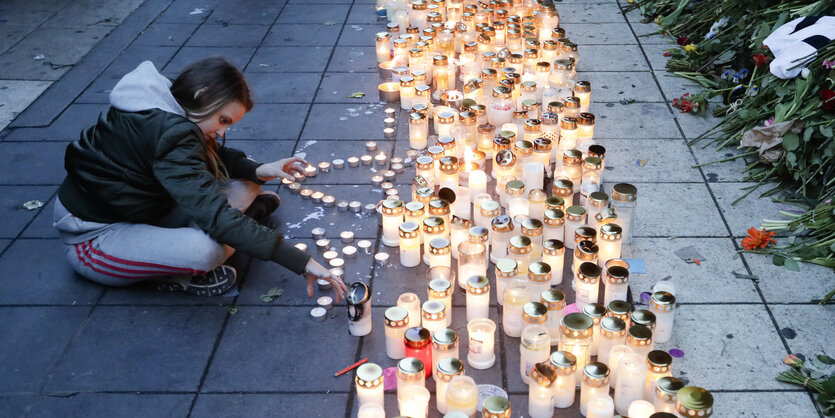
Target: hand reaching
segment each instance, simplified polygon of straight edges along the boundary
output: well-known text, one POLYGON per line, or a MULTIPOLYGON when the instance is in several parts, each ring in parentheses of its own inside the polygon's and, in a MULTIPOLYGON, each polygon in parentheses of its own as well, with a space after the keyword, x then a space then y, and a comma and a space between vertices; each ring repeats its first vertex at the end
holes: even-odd
POLYGON ((334 295, 334 303, 337 304, 344 298, 344 295, 347 291, 347 287, 341 279, 332 275, 329 270, 311 258, 306 265, 304 275, 307 281, 307 291, 309 299, 314 293, 314 288, 317 279, 321 279, 329 281, 335 294, 334 295))
POLYGON ((263 181, 269 181, 278 178, 293 180, 293 174, 297 173, 304 174, 304 170, 306 166, 311 165, 301 157, 295 156, 276 161, 271 163, 263 164, 256 169, 256 176, 263 181))

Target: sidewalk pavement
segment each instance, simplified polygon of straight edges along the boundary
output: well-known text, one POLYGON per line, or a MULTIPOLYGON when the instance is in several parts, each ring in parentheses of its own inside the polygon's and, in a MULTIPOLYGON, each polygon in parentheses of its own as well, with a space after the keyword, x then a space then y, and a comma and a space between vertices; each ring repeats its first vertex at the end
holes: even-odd
MULTIPOLYGON (((344 305, 335 307, 324 323, 309 322, 308 313, 316 300, 305 298, 303 280, 272 263, 234 257, 242 282, 239 295, 213 298, 157 293, 143 288, 107 289, 76 277, 67 265, 51 221, 52 204, 63 175, 63 149, 107 107, 107 94, 120 76, 147 59, 168 76, 175 76, 188 61, 222 54, 243 68, 255 94, 256 107, 228 133, 229 143, 264 161, 302 152, 312 162, 364 154, 364 141, 375 140, 386 154, 404 156, 408 138, 404 114, 400 114, 397 140, 382 138, 382 105, 375 102, 378 78, 372 37, 385 23, 375 17, 373 0, 229 0, 133 0, 116 8, 113 1, 72 2, 55 2, 36 7, 27 2, 1 3, 0 76, 0 90, 14 91, 0 111, 20 112, 0 134, 0 286, 0 318, 5 324, 0 346, 0 416, 350 416, 357 408, 350 374, 334 379, 332 373, 364 357, 387 368, 396 363, 385 356, 382 312, 406 289, 424 297, 423 269, 406 270, 396 265, 396 253, 377 244, 380 233, 376 218, 324 210, 279 188, 283 206, 273 220, 290 236, 314 249, 309 230, 322 226, 334 240, 345 229, 393 256, 392 266, 376 267, 364 253, 346 264, 347 281, 364 279, 373 286, 374 332, 366 338, 349 337, 344 305), (284 288, 284 295, 269 304, 259 298, 274 286, 284 288), (33 212, 22 209, 23 202, 37 199, 46 204, 33 212), (361 99, 346 98, 356 90, 368 93, 361 99), (43 60, 33 60, 35 47, 42 47, 43 60), (6 39, 21 39, 9 49, 6 39)), ((775 267, 767 257, 736 253, 747 228, 778 213, 771 201, 749 198, 732 207, 743 186, 742 162, 693 168, 694 164, 724 158, 729 152, 687 143, 717 121, 678 114, 669 101, 697 87, 664 72, 663 50, 671 45, 660 36, 641 37, 656 30, 636 14, 620 15, 617 1, 571 0, 557 4, 567 36, 580 45, 579 78, 592 81, 592 112, 597 115, 596 139, 608 149, 604 187, 630 181, 640 189, 635 241, 624 250, 624 257, 644 259, 647 273, 631 275, 631 290, 636 296, 669 275, 677 286, 678 309, 673 340, 659 348, 684 350, 684 358, 674 360, 674 375, 715 393, 717 416, 767 416, 808 417, 820 414, 808 393, 774 380, 787 353, 833 353, 832 305, 821 307, 808 302, 831 288, 832 271, 803 265, 798 273, 775 267), (699 265, 685 263, 672 252, 691 245, 706 257, 699 265)), ((527 393, 518 373, 518 340, 502 337, 497 341, 498 364, 488 371, 466 370, 477 382, 498 385, 509 392, 515 415, 527 412, 527 393)), ((311 186, 343 199, 377 202, 382 194, 370 187, 370 169, 359 168, 317 176, 311 186)), ((463 298, 456 297, 453 322, 465 336, 463 298)), ((408 195, 409 175, 396 179, 401 195, 408 195)), ((397 404, 393 394, 386 396, 387 413, 396 416, 397 404)), ((500 311, 494 303, 490 316, 500 323, 500 311)), ((462 338, 460 352, 467 353, 467 338, 462 338)), ((575 409, 563 415, 580 416, 575 409)))

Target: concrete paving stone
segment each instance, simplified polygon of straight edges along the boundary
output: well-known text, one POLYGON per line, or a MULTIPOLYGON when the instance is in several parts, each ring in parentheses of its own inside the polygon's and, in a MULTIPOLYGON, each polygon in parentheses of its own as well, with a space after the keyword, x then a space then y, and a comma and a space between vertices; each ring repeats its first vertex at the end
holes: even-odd
POLYGON ((271 25, 276 19, 284 3, 283 1, 258 2, 244 1, 225 1, 219 3, 213 10, 209 18, 208 22, 213 23, 226 24, 271 25))
POLYGON ((107 26, 114 27, 119 25, 124 18, 133 12, 136 8, 142 4, 145 0, 131 0, 116 2, 105 0, 82 0, 73 2, 61 10, 43 24, 44 28, 81 28, 87 26, 107 26))
MULTIPOLYGON (((706 165, 701 168, 707 178, 707 182, 742 182, 746 176, 744 170, 749 161, 753 161, 751 156, 730 161, 706 165)), ((731 146, 726 147, 720 150, 716 149, 717 144, 710 140, 706 139, 690 145, 690 148, 695 155, 697 162, 700 164, 708 163, 739 155, 740 151, 731 146)))
POLYGON ((605 23, 566 23, 560 22, 560 27, 566 30, 566 36, 570 38, 573 42, 579 45, 579 50, 582 55, 585 45, 593 45, 597 44, 606 45, 629 44, 637 44, 638 42, 632 34, 628 24, 623 21, 621 17, 618 23, 613 22, 605 23))
POLYGON ((591 82, 592 92, 592 113, 606 113, 605 103, 617 103, 624 99, 633 99, 639 102, 656 102, 663 103, 664 100, 650 72, 580 72, 577 79, 591 82))
MULTIPOLYGON (((40 231, 48 228, 54 232, 52 225, 52 197, 57 191, 57 187, 51 186, 9 186, 4 188, 4 193, 0 200, 0 213, 4 221, 0 227, 0 237, 14 238, 25 229, 32 229, 35 224, 41 223, 46 224, 36 228, 40 231), (44 203, 43 208, 30 211, 23 208, 23 203, 32 200, 38 200, 44 203)), ((57 238, 57 233, 50 233, 49 238, 57 238)), ((25 232, 22 236, 27 237, 25 232)))
MULTIPOLYGON (((632 23, 642 23, 649 24, 649 22, 643 22, 644 18, 640 11, 641 10, 635 9, 623 14, 626 16, 627 21, 631 22, 632 23)), ((623 6, 624 9, 627 6, 623 6)))
POLYGON ((214 8, 221 1, 217 0, 174 0, 171 4, 156 20, 156 22, 171 23, 201 23, 206 20, 214 8))
MULTIPOLYGON (((752 274, 759 278, 758 284, 767 303, 806 303, 814 299, 819 299, 832 290, 832 269, 809 263, 799 263, 799 271, 795 272, 784 267, 773 265, 773 256, 757 254, 742 253, 741 257, 745 260, 750 269, 752 274)), ((786 245, 786 240, 778 237, 776 245, 786 245)), ((741 239, 737 239, 737 244, 741 246, 741 239)))
POLYGON ((73 344, 53 371, 45 391, 196 391, 227 313, 226 307, 113 307, 101 306, 96 308, 73 344))
POLYGON ((311 116, 302 134, 301 140, 314 139, 334 139, 371 140, 379 141, 384 139, 383 131, 384 125, 383 121, 385 105, 377 104, 314 104, 310 111, 311 116))
POLYGON ((5 0, 0 5, 0 14, 7 22, 17 24, 29 26, 31 28, 37 27, 56 13, 56 12, 64 7, 66 3, 57 0, 34 2, 23 0, 5 0))
POLYGON ((151 61, 158 70, 162 70, 178 50, 178 47, 168 46, 158 46, 132 45, 115 59, 84 91, 75 101, 75 103, 109 103, 109 94, 122 77, 133 70, 144 61, 151 61))
POLYGON ((275 23, 286 24, 308 23, 321 24, 332 23, 336 25, 341 25, 347 17, 350 6, 342 4, 336 5, 311 5, 288 4, 284 8, 275 23))
POLYGON ((354 74, 344 73, 326 73, 322 80, 316 99, 317 103, 379 103, 379 94, 377 88, 381 81, 379 75, 374 73, 358 73, 354 74), (366 94, 361 98, 349 98, 348 96, 356 92, 362 92, 366 94))
POLYGON ((96 303, 103 291, 102 287, 77 275, 72 269, 66 259, 64 246, 58 239, 18 239, 0 256, 0 265, 5 273, 0 279, 5 291, 0 296, 0 304, 11 304, 15 305, 36 304, 83 305, 96 303), (48 264, 43 261, 52 260, 48 264))
POLYGON ((683 140, 669 139, 649 140, 608 140, 603 143, 607 150, 606 155, 606 169, 602 177, 608 182, 653 182, 662 179, 671 182, 703 182, 699 171, 691 166, 696 163, 683 140))
POLYGON ((262 139, 285 140, 296 140, 301 130, 304 119, 309 106, 302 104, 261 104, 256 106, 237 124, 227 129, 227 137, 237 139, 262 139))
MULTIPOLYGON (((387 247, 381 244, 377 251, 387 253, 390 257, 386 266, 377 267, 371 284, 373 293, 372 304, 376 306, 395 306, 400 294, 408 292, 417 294, 424 302, 427 298, 427 287, 426 274, 429 267, 422 263, 415 267, 408 268, 400 265, 399 249, 395 247, 387 247)), ((457 292, 453 295, 453 306, 464 306, 464 294, 457 292)), ((458 265, 453 262, 453 266, 458 265)))
POLYGON ((43 396, 33 408, 28 416, 35 417, 74 416, 96 417, 129 416, 187 416, 194 394, 123 394, 101 393, 80 393, 70 397, 43 396))
MULTIPOLYGON (((328 72, 349 72, 353 73, 362 72, 378 72, 377 65, 376 51, 374 47, 336 47, 333 54, 331 61, 328 67, 328 72)), ((368 45, 372 44, 372 39, 370 36, 368 45)))
POLYGON ((65 174, 63 167, 64 153, 67 144, 62 142, 0 142, 0 166, 6 167, 0 174, 0 184, 7 185, 58 185, 63 181, 65 174))
POLYGON ((723 305, 686 305, 677 307, 672 338, 667 344, 655 344, 655 349, 680 348, 685 354, 683 358, 673 360, 673 375, 687 380, 687 384, 703 387, 709 390, 758 390, 785 389, 786 385, 775 380, 778 373, 784 370, 782 362, 786 352, 763 305, 723 305))
POLYGON ((335 25, 291 24, 281 24, 272 26, 267 36, 262 43, 263 46, 311 46, 330 47, 335 44, 340 32, 341 28, 335 25))
MULTIPOLYGON (((244 151, 248 157, 258 162, 267 163, 288 157, 292 153, 293 144, 288 141, 271 141, 249 140, 230 140, 226 140, 226 146, 232 148, 244 151)), ((274 190, 279 181, 273 181, 261 187, 266 190, 274 190)))
POLYGON ((651 292, 652 286, 668 277, 676 289, 676 295, 679 303, 745 303, 762 302, 753 283, 749 280, 736 278, 732 272, 747 274, 745 267, 740 259, 733 259, 736 252, 732 242, 726 238, 677 238, 673 240, 666 238, 636 238, 629 244, 623 246, 622 257, 632 259, 643 259, 646 265, 646 274, 631 274, 629 280, 633 296, 645 292, 651 292), (693 246, 704 258, 699 265, 684 262, 675 254, 676 250, 693 246), (704 292, 704 289, 721 289, 721 291, 704 292))
POLYGON ((29 34, 34 27, 26 25, 13 23, 4 23, 3 27, 3 31, 0 35, 0 53, 5 51, 21 40, 24 39, 27 34, 29 34))
POLYGON ((200 394, 190 415, 194 417, 211 417, 224 416, 228 417, 259 416, 273 416, 279 411, 286 416, 325 417, 331 417, 347 408, 348 394, 327 393, 329 394, 200 394))
POLYGON ((3 95, 2 104, 0 107, 0 131, 6 127, 15 117, 23 111, 42 93, 53 83, 50 81, 35 81, 13 80, 0 80, 0 91, 3 95))
POLYGON ((252 95, 256 104, 269 103, 309 103, 313 101, 316 92, 316 88, 322 76, 317 73, 270 73, 250 72, 245 74, 252 95))
POLYGON ((1 253, 11 244, 12 240, 10 239, 0 239, 0 253, 1 253))
POLYGON ((593 22, 594 23, 619 23, 626 22, 617 4, 613 3, 585 4, 570 4, 564 3, 556 5, 560 18, 560 24, 593 22))
POLYGON ((358 339, 347 332, 347 316, 333 313, 322 323, 311 320, 308 307, 276 307, 272 308, 252 307, 241 307, 236 314, 230 317, 203 385, 203 391, 265 391, 302 392, 347 391, 351 388, 352 380, 348 375, 334 380, 333 373, 353 363, 358 339))
MULTIPOLYGON (((835 317, 835 305, 831 304, 823 306, 815 305, 769 305, 772 311, 782 335, 786 338, 788 345, 793 353, 801 353, 809 359, 820 354, 835 355, 835 346, 832 340, 832 325, 829 319, 835 317), (787 329, 794 330, 793 334, 787 329), (789 338, 792 334, 796 336, 789 338)), ((823 295, 814 295, 818 298, 823 295)))
POLYGON ((7 417, 24 417, 31 409, 37 401, 37 396, 30 394, 17 395, 15 394, 10 394, 8 395, 0 395, 0 415, 7 417))
POLYGON ((352 6, 346 22, 346 28, 350 28, 351 25, 378 24, 386 25, 387 21, 386 17, 381 17, 376 14, 376 4, 356 4, 352 6))
MULTIPOLYGON (((307 237, 313 228, 320 227, 330 230, 353 230, 356 239, 367 239, 376 238, 378 234, 379 215, 370 215, 348 212, 339 212, 334 208, 326 208, 309 200, 303 200, 299 195, 290 193, 283 187, 279 192, 282 202, 282 211, 277 215, 279 228, 285 235, 293 237, 307 237)), ((382 199, 382 191, 378 189, 374 190, 365 185, 309 185, 310 189, 334 196, 337 200, 360 201, 363 205, 371 203, 376 204, 382 199)))
POLYGON ((385 32, 386 28, 385 24, 360 24, 358 25, 347 25, 343 28, 337 46, 367 46, 372 45, 375 41, 376 32, 385 32), (357 30, 357 27, 362 28, 362 30, 357 30))
MULTIPOLYGON (((53 366, 60 358, 65 348, 70 342, 79 327, 88 315, 91 308, 87 307, 2 307, 0 311, 0 317, 5 323, 4 337, 0 342, 0 348, 4 353, 0 360, 0 366, 4 371, 4 378, 0 383, 0 389, 4 392, 37 392, 53 366)), ((18 399, 17 404, 25 408, 33 403, 31 399, 18 399)), ((4 414, 4 416, 20 416, 16 414, 4 414)), ((9 405, 4 401, 0 401, 0 405, 9 405)), ((0 406, 0 413, 6 407, 0 406)))
MULTIPOLYGON (((11 132, 5 139, 7 141, 73 141, 78 139, 81 132, 85 129, 97 123, 101 113, 105 112, 110 108, 109 104, 101 103, 94 103, 92 104, 72 104, 66 108, 50 126, 45 128, 18 128, 11 132)), ((63 164, 58 167, 62 168, 63 164)))
MULTIPOLYGON (((723 237, 729 235, 719 217, 719 213, 705 185, 694 183, 652 183, 650 184, 637 184, 638 192, 638 200, 632 234, 635 237, 665 237, 669 236, 686 237, 723 237)), ((612 183, 604 183, 604 188, 607 193, 611 194, 612 183)))
POLYGON ((142 32, 131 45, 150 46, 181 46, 185 43, 198 27, 200 25, 193 23, 167 23, 158 21, 153 23, 142 32))
POLYGON ((251 63, 248 67, 248 72, 309 72, 320 73, 324 71, 331 55, 332 48, 328 47, 320 47, 260 47, 253 57, 251 63))
POLYGON ((772 415, 777 411, 789 413, 794 417, 810 417, 819 416, 814 405, 806 392, 714 392, 712 394, 714 398, 714 416, 755 417, 772 415))
POLYGON ((673 116, 666 104, 658 103, 633 103, 624 105, 620 103, 606 103, 603 108, 596 108, 595 139, 624 138, 639 138, 643 139, 650 138, 680 138, 680 132, 675 124, 673 116))
POLYGON ((186 44, 189 46, 209 46, 213 47, 218 46, 225 47, 258 46, 267 32, 269 28, 263 25, 251 24, 203 24, 198 29, 189 39, 186 44))
MULTIPOLYGON (((324 161, 330 162, 335 159, 346 159, 351 156, 360 156, 364 154, 375 156, 382 152, 391 157, 394 143, 390 141, 386 142, 377 142, 377 150, 373 152, 367 152, 364 141, 326 141, 310 140, 298 145, 294 155, 303 155, 306 160, 314 165, 324 161)), ((368 188, 372 188, 371 177, 378 175, 388 167, 374 165, 370 166, 348 167, 346 162, 346 167, 342 169, 333 169, 328 173, 320 173, 315 177, 306 179, 302 185, 315 184, 361 184, 368 188)), ((405 171, 402 177, 408 177, 405 171)))
POLYGON ((751 227, 760 228, 762 223, 763 219, 784 219, 779 213, 780 207, 769 198, 758 198, 759 194, 775 186, 769 183, 762 186, 759 192, 755 192, 732 206, 733 201, 747 193, 741 188, 757 184, 755 183, 713 183, 709 185, 723 214, 731 229, 733 236, 740 237, 747 236, 747 230, 751 227))
MULTIPOLYGON (((639 21, 635 21, 628 18, 632 16, 632 12, 627 14, 629 23, 632 29, 639 38, 642 44, 644 44, 643 40, 647 39, 640 35, 657 34, 662 36, 659 32, 663 27, 653 22, 647 23, 643 23, 639 21)), ((668 39, 675 42, 675 40, 671 35, 668 39)))
POLYGON ((113 27, 93 26, 82 26, 74 28, 40 28, 35 30, 20 42, 8 50, 0 56, 0 79, 31 80, 57 80, 82 58, 89 50, 113 29, 113 27), (41 55, 45 57, 39 60, 34 58, 41 55))
POLYGON ((204 58, 220 56, 225 58, 240 68, 244 68, 249 63, 255 52, 255 47, 183 47, 177 53, 168 63, 161 72, 166 76, 173 79, 189 64, 204 58))
POLYGON ((644 71, 649 69, 638 45, 586 45, 580 49, 580 58, 576 69, 580 72, 591 71, 644 71))
POLYGON ((679 47, 675 45, 661 44, 642 44, 643 49, 649 62, 651 69, 655 71, 660 78, 666 71, 666 63, 669 58, 663 55, 668 50, 679 47))
MULTIPOLYGON (((675 117, 685 136, 685 138, 691 141, 703 135, 707 134, 704 138, 722 138, 723 142, 727 136, 723 133, 707 133, 720 123, 724 119, 721 117, 714 117, 710 110, 704 115, 695 115, 679 113, 677 109, 675 117)), ((668 97, 671 102, 672 99, 668 97)))

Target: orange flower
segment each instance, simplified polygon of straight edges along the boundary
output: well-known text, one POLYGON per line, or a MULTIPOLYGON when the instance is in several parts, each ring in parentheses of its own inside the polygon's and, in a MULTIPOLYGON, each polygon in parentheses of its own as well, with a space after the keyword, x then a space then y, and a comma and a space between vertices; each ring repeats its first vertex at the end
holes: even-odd
POLYGON ((766 232, 765 229, 759 230, 753 227, 748 229, 748 236, 742 239, 742 247, 746 250, 753 250, 759 248, 764 248, 771 244, 777 242, 772 238, 777 234, 774 232, 766 232))

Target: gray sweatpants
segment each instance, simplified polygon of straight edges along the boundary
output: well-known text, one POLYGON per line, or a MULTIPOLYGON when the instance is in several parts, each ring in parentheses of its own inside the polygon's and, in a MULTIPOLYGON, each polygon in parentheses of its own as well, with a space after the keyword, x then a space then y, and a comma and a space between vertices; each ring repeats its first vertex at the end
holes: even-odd
MULTIPOLYGON (((234 252, 233 248, 217 242, 190 220, 181 209, 176 208, 155 224, 115 223, 109 224, 85 221, 73 215, 56 198, 53 225, 57 229, 65 247, 65 256, 76 272, 87 279, 110 286, 124 286, 147 280, 180 275, 194 275, 213 270, 223 264, 234 252)), ((221 188, 231 207, 242 211, 250 206, 260 190, 260 185, 244 180, 229 180, 221 188)))

